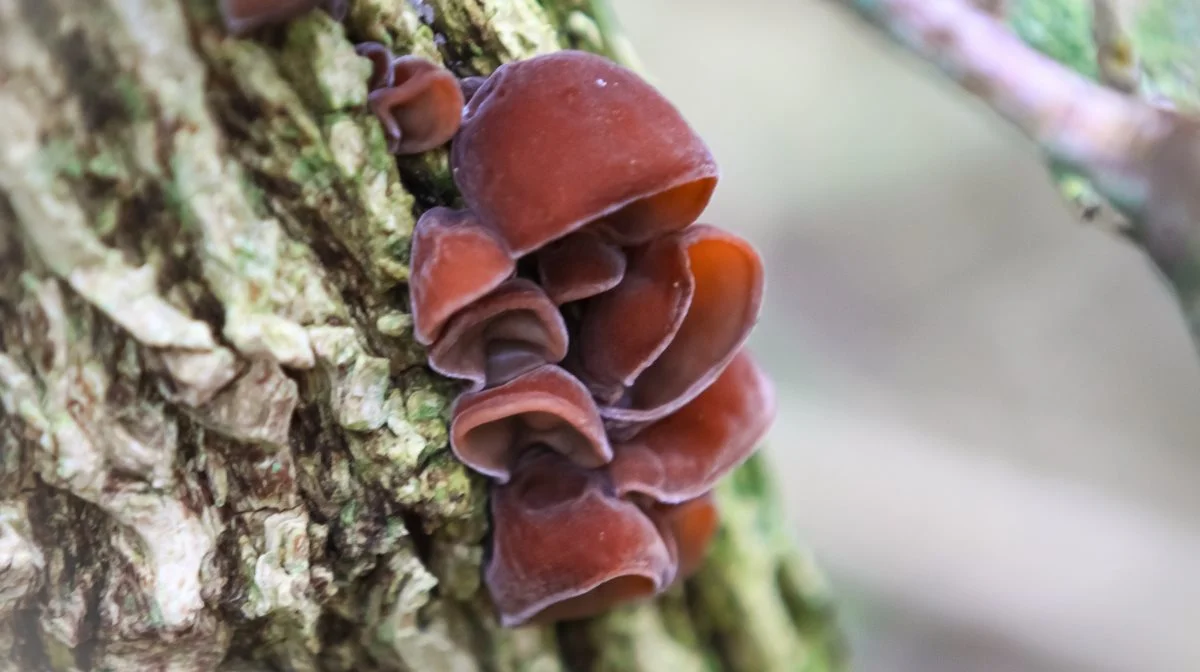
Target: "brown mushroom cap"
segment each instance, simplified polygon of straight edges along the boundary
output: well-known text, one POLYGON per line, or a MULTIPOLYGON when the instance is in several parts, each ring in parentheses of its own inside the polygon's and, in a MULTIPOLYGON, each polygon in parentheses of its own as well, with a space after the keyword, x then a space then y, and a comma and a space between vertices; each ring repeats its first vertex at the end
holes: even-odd
POLYGON ((589 468, 599 467, 612 460, 612 452, 595 404, 585 387, 577 379, 556 365, 544 365, 497 387, 461 395, 455 402, 450 433, 451 448, 461 461, 473 469, 504 483, 510 479, 510 467, 524 451, 534 446, 544 446, 566 456, 578 465, 589 468))
POLYGON ((464 99, 457 78, 447 70, 427 60, 413 56, 402 56, 392 60, 393 85, 370 92, 367 103, 383 124, 389 140, 389 151, 398 154, 412 154, 430 150, 448 142, 457 131, 461 122, 464 99))
POLYGON ((755 363, 749 353, 742 350, 713 383, 687 405, 665 418, 650 425, 630 440, 613 446, 614 458, 608 468, 617 496, 641 493, 663 503, 678 503, 693 499, 712 489, 720 479, 750 456, 769 428, 776 412, 774 388, 765 374, 755 363))
POLYGON ((515 265, 504 243, 490 230, 478 224, 470 212, 437 207, 424 212, 415 227, 411 249, 410 298, 416 340, 425 345, 432 343, 450 318, 468 305, 492 291, 515 272, 515 265))
POLYGON ((492 553, 484 576, 503 625, 509 627, 533 621, 540 623, 589 617, 626 602, 648 598, 670 583, 676 573, 672 556, 655 524, 635 504, 608 495, 602 471, 585 470, 555 452, 529 453, 514 470, 513 479, 507 484, 493 488, 491 495, 492 527, 492 553))
POLYGON ((394 72, 392 65, 394 55, 388 47, 378 42, 364 42, 355 45, 355 50, 358 55, 369 60, 372 65, 372 73, 368 80, 368 89, 372 91, 393 86, 394 72))
POLYGON ((231 34, 241 36, 265 25, 284 22, 302 15, 314 8, 322 4, 322 0, 220 0, 220 10, 228 30, 231 34))
POLYGON ((693 223, 708 204, 719 173, 709 150, 672 104, 638 75, 599 56, 577 51, 561 51, 502 65, 472 97, 452 149, 453 174, 467 204, 501 233, 516 255, 524 255, 591 222, 619 245, 636 245, 693 223))
POLYGON ((713 494, 707 493, 693 499, 677 504, 653 504, 647 511, 658 525, 676 561, 677 571, 674 582, 685 580, 693 574, 702 564, 712 540, 719 526, 719 514, 713 494))
POLYGON ((648 423, 663 418, 692 400, 720 374, 743 344, 758 319, 764 287, 762 259, 747 241, 709 225, 696 225, 646 246, 643 260, 632 260, 622 285, 595 300, 581 321, 579 340, 582 371, 594 393, 616 379, 627 385, 622 398, 600 408, 611 431, 623 437, 648 423), (693 286, 681 323, 675 306, 686 297, 689 277, 693 286), (685 272, 681 270, 679 253, 669 254, 672 245, 686 256, 685 272), (637 322, 637 330, 626 326, 637 322))
POLYGON ((491 293, 470 304, 448 322, 444 331, 428 352, 429 365, 435 370, 445 376, 471 381, 473 390, 504 383, 544 364, 561 362, 566 354, 568 345, 568 333, 563 317, 541 288, 531 281, 521 278, 514 278, 504 282, 491 293))
POLYGON ((538 271, 541 284, 553 302, 559 305, 588 298, 605 292, 618 285, 624 276, 626 265, 625 255, 619 247, 605 240, 596 232, 585 229, 550 243, 537 252, 538 271))

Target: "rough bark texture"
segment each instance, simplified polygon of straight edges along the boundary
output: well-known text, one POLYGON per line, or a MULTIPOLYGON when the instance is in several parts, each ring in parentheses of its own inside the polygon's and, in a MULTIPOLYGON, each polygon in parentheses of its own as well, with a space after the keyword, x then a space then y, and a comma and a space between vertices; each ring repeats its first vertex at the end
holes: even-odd
POLYGON ((795 550, 761 457, 740 468, 718 491, 725 522, 700 575, 657 602, 558 628, 499 630, 479 578, 487 531, 485 483, 458 464, 447 450, 447 405, 455 388, 429 374, 412 336, 405 289, 409 235, 421 209, 456 199, 444 150, 395 162, 365 104, 367 63, 353 54, 352 42, 369 39, 444 62, 461 75, 487 73, 500 63, 565 46, 599 51, 629 64, 632 55, 602 1, 570 0, 353 0, 344 26, 320 11, 249 40, 226 37, 212 0, 0 0, 0 670, 655 670, 830 670, 839 666, 841 646, 824 583, 808 557, 795 550))

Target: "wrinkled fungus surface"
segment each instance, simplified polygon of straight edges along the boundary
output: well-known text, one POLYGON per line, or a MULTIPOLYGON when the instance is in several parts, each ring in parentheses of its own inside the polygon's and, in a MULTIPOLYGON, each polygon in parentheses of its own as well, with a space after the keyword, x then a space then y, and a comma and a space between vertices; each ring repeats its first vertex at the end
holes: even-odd
POLYGON ((676 245, 685 252, 693 290, 683 318, 667 345, 639 374, 618 403, 600 410, 621 435, 673 413, 709 386, 731 361, 748 337, 759 315, 764 288, 764 271, 760 257, 747 241, 712 226, 695 225, 674 236, 676 245))

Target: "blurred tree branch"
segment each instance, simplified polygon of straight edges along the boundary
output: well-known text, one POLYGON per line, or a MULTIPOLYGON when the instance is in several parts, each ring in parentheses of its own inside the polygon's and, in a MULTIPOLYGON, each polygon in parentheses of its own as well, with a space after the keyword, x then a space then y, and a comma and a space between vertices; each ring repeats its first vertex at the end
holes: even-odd
POLYGON ((1120 4, 1107 0, 1013 0, 1002 5, 968 0, 842 0, 902 45, 929 62, 1031 138, 1043 150, 1068 198, 1082 204, 1081 214, 1095 213, 1102 200, 1130 218, 1130 237, 1140 245, 1173 285, 1200 349, 1200 119, 1194 112, 1200 101, 1200 4, 1185 0, 1149 0, 1120 4))

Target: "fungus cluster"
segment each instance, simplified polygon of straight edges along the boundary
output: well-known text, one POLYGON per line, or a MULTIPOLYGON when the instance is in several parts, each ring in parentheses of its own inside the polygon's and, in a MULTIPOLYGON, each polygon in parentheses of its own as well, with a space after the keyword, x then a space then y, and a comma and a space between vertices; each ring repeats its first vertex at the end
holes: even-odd
POLYGON ((452 408, 450 447, 462 462, 491 479, 492 547, 484 578, 505 626, 579 618, 657 594, 698 568, 718 524, 711 488, 753 451, 774 416, 773 387, 742 347, 759 314, 764 282, 761 259, 749 243, 715 227, 696 223, 717 185, 718 169, 707 147, 667 99, 635 74, 593 54, 564 51, 503 65, 486 79, 463 82, 466 104, 451 146, 451 165, 465 208, 430 208, 418 221, 413 239, 410 296, 416 339, 427 347, 430 367, 467 385, 452 408))
MULTIPOLYGON (((379 43, 362 43, 356 50, 373 64, 368 101, 396 154, 424 152, 452 140, 450 167, 466 207, 428 209, 413 231, 409 291, 415 338, 426 347, 430 368, 467 385, 452 407, 450 445, 461 462, 491 479, 492 546, 484 577, 504 626, 582 618, 658 594, 697 569, 719 524, 712 491, 717 481, 749 456, 775 416, 774 388, 742 347, 759 314, 764 281, 761 259, 746 240, 697 221, 715 189, 719 173, 710 151, 669 101, 636 74, 595 55, 568 50, 503 65, 490 76, 458 79, 441 66, 412 56, 396 56, 379 43)), ((291 18, 317 6, 336 7, 337 0, 221 0, 227 23, 234 34, 291 18)))

